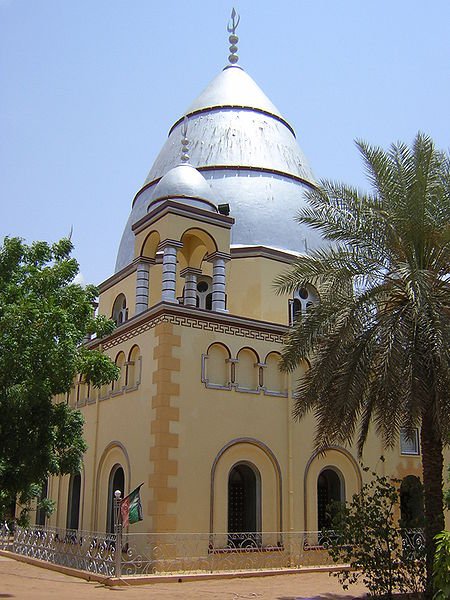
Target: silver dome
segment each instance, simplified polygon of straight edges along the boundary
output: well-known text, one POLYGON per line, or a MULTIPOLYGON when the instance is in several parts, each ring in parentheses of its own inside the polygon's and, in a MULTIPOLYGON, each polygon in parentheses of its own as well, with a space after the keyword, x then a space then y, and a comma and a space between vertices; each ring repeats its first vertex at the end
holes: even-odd
POLYGON ((190 164, 185 163, 177 165, 168 171, 152 189, 149 199, 149 204, 147 210, 151 210, 169 198, 174 199, 188 205, 193 206, 216 212, 217 194, 214 196, 212 189, 201 173, 190 164))
POLYGON ((120 244, 116 266, 116 272, 133 260, 134 238, 131 225, 144 215, 154 195, 155 187, 164 175, 179 164, 181 128, 184 115, 189 115, 190 163, 195 166, 209 183, 212 190, 212 198, 215 203, 223 202, 230 204, 230 215, 236 219, 231 231, 232 244, 247 245, 261 245, 301 252, 319 246, 321 241, 318 233, 295 222, 296 215, 305 202, 305 190, 314 184, 314 177, 303 153, 297 143, 293 129, 247 73, 239 66, 228 66, 218 75, 189 107, 182 117, 172 126, 167 140, 155 161, 143 186, 134 199, 133 207, 120 244), (220 195, 220 200, 216 199, 216 193, 220 195))

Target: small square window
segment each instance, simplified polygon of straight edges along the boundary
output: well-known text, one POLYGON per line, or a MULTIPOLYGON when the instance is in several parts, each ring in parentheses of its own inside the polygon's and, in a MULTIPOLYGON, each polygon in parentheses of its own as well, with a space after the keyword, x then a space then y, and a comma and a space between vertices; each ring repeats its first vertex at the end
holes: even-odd
POLYGON ((406 430, 402 428, 400 431, 400 448, 401 454, 408 455, 418 455, 420 454, 418 429, 413 429, 413 435, 411 439, 408 438, 406 430))

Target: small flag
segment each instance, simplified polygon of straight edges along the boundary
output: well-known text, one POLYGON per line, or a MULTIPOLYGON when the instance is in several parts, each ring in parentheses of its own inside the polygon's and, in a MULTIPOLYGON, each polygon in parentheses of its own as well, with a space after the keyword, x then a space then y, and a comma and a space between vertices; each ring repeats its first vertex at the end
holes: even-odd
POLYGON ((120 507, 121 516, 122 522, 122 526, 125 527, 129 524, 132 524, 143 520, 143 514, 141 501, 140 496, 140 489, 143 483, 134 490, 127 496, 122 500, 120 507))

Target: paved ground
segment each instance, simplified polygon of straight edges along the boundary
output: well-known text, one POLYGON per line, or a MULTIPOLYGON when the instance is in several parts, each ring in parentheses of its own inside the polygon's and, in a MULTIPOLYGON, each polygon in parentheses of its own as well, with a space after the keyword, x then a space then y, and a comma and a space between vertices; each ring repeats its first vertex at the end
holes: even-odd
POLYGON ((140 586, 114 587, 107 587, 99 583, 89 582, 53 571, 19 562, 13 559, 0 556, 0 599, 4 598, 38 600, 51 600, 55 599, 70 600, 135 600, 139 599, 210 600, 216 599, 231 600, 301 600, 305 599, 324 600, 348 600, 364 597, 364 586, 354 586, 351 592, 343 592, 336 578, 325 573, 313 574, 291 574, 263 577, 176 583, 163 583, 140 586))

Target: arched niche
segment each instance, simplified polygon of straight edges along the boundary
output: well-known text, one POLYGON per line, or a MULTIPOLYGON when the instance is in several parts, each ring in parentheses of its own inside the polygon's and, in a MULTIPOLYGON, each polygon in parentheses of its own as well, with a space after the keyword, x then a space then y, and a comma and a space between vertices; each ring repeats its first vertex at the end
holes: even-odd
POLYGON ((131 349, 128 356, 127 367, 127 377, 126 384, 127 388, 132 388, 136 387, 140 384, 141 372, 141 360, 142 360, 139 345, 134 345, 131 349))
POLYGON ((226 346, 220 343, 214 343, 209 346, 206 354, 203 355, 202 374, 202 379, 207 386, 212 387, 229 389, 230 383, 230 351, 226 346))
POLYGON ((251 391, 258 392, 259 384, 259 357, 253 349, 247 347, 240 349, 237 355, 236 370, 236 377, 237 389, 241 391, 251 391))
POLYGON ((264 443, 252 438, 241 438, 231 441, 220 450, 213 463, 211 471, 211 506, 210 527, 212 533, 223 534, 223 537, 215 535, 215 543, 220 546, 226 546, 228 542, 227 536, 229 525, 229 491, 230 475, 235 467, 240 464, 249 466, 255 474, 257 485, 256 492, 259 498, 260 513, 257 522, 262 533, 261 540, 263 544, 277 544, 278 540, 274 532, 282 532, 282 486, 280 466, 274 454, 264 443))
POLYGON ((124 352, 120 351, 117 355, 115 359, 115 364, 120 370, 120 374, 118 379, 112 382, 112 388, 113 392, 121 392, 125 384, 125 378, 126 374, 125 372, 126 368, 125 364, 126 360, 124 352))
POLYGON ((318 512, 318 483, 319 475, 327 470, 332 470, 339 476, 341 483, 342 496, 340 500, 344 501, 360 491, 362 486, 362 479, 359 467, 355 459, 350 452, 343 448, 335 446, 327 449, 325 453, 315 452, 310 458, 306 466, 304 474, 304 530, 309 531, 317 531, 319 517, 318 512))
POLYGON ((270 352, 265 359, 265 367, 263 373, 263 385, 267 393, 272 393, 285 396, 287 395, 287 377, 286 373, 280 370, 281 356, 278 352, 270 352))

